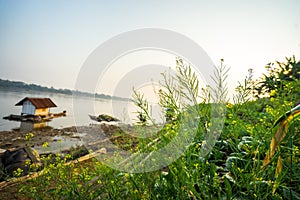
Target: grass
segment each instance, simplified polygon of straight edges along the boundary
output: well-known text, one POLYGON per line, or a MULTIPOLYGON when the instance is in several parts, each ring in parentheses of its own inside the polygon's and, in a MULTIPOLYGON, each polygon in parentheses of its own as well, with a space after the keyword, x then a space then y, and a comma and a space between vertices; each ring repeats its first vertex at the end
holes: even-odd
MULTIPOLYGON (((238 86, 234 105, 227 101, 226 87, 214 89, 224 96, 218 100, 226 105, 215 112, 224 118, 224 124, 212 150, 207 154, 203 154, 203 148, 208 140, 206 134, 211 134, 212 104, 207 103, 209 99, 204 99, 202 104, 193 104, 200 96, 195 91, 201 90, 193 73, 181 59, 176 63, 181 70, 178 77, 169 77, 166 73, 158 95, 163 98, 160 102, 165 111, 167 122, 156 135, 146 138, 140 138, 124 136, 119 140, 113 140, 114 144, 118 144, 122 149, 138 152, 150 152, 164 147, 180 134, 194 134, 193 141, 189 143, 182 155, 169 165, 156 170, 143 173, 136 173, 122 172, 109 167, 95 159, 76 164, 66 165, 66 160, 56 156, 55 163, 49 163, 45 168, 42 175, 24 183, 18 185, 18 197, 25 199, 176 199, 300 199, 300 144, 299 129, 300 119, 296 119, 290 124, 286 133, 269 164, 263 167, 263 161, 269 149, 270 143, 276 129, 273 125, 276 120, 295 105, 299 99, 300 80, 296 79, 290 81, 283 87, 278 88, 264 96, 253 100, 252 94, 255 83, 249 74, 244 83, 238 86), (187 126, 183 118, 187 109, 195 109, 199 117, 197 129, 187 126), (180 131, 180 127, 190 128, 186 132, 180 131), (193 102, 185 105, 181 102, 193 102), (187 101, 180 101, 187 97, 187 101), (281 165, 280 173, 277 172, 281 165)), ((147 125, 155 123, 149 113, 149 106, 143 96, 135 92, 135 102, 139 103, 140 108, 137 114, 142 117, 141 122, 136 131, 142 132, 147 125)), ((222 78, 228 72, 222 63, 214 80, 225 82, 222 78)), ((218 126, 214 131, 220 131, 218 126)), ((118 136, 126 133, 120 132, 118 136)))

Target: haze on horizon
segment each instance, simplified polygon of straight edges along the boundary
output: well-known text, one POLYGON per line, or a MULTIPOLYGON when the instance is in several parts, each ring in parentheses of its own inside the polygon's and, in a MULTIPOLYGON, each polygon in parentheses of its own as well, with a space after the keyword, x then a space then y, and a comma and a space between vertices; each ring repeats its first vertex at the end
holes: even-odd
MULTIPOLYGON (((83 64, 92 51, 101 44, 114 36, 124 32, 142 28, 159 28, 171 30, 185 35, 199 44, 218 66, 220 58, 224 58, 226 65, 231 67, 229 78, 229 86, 233 87, 246 76, 248 68, 254 68, 255 76, 259 76, 265 71, 264 66, 268 63, 274 61, 284 61, 286 57, 294 55, 300 59, 300 49, 300 1, 295 0, 277 1, 239 1, 235 0, 195 1, 146 1, 140 2, 131 0, 110 2, 104 1, 63 1, 53 0, 39 1, 35 0, 21 1, 12 1, 0 0, 0 78, 4 79, 17 80, 52 87, 74 89, 76 78, 83 64)), ((122 64, 113 71, 101 91, 95 91, 99 93, 110 94, 113 86, 122 76, 135 61, 129 62, 127 58, 127 63, 122 64)), ((167 65, 174 65, 175 57, 174 61, 161 59, 161 64, 167 65)), ((136 56, 137 60, 143 60, 143 56, 136 56)), ((151 56, 148 56, 148 61, 151 62, 151 56)))

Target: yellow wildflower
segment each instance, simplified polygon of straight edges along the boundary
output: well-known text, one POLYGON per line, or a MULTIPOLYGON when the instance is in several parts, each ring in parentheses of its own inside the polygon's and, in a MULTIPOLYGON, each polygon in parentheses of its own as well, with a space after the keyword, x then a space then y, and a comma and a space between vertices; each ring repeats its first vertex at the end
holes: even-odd
POLYGON ((194 167, 196 168, 197 171, 199 167, 198 168, 199 164, 197 163, 195 165, 194 163, 194 167))
POLYGON ((230 103, 227 103, 226 106, 228 109, 232 109, 233 107, 234 106, 230 103))
POLYGON ((276 93, 276 90, 271 90, 270 95, 269 93, 270 97, 274 97, 276 93))

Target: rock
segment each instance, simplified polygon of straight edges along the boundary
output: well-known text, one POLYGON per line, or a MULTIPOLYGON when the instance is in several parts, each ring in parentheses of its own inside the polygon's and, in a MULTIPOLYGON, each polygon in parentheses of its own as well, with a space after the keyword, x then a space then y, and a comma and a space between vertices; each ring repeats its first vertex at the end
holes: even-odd
POLYGON ((14 152, 12 152, 9 150, 8 150, 4 153, 4 157, 2 159, 3 165, 6 166, 13 162, 13 158, 12 154, 14 154, 14 152))
POLYGON ((20 162, 26 160, 28 157, 27 153, 23 150, 25 149, 20 149, 20 150, 16 152, 12 155, 13 157, 13 161, 16 162, 20 162))
POLYGON ((1 172, 4 168, 4 165, 2 161, 2 158, 0 158, 0 170, 1 172))
POLYGON ((14 138, 10 141, 14 141, 12 142, 19 140, 24 140, 24 138, 20 137, 16 137, 18 138, 14 138))
POLYGON ((107 152, 106 148, 101 148, 101 149, 97 151, 98 153, 102 154, 106 154, 107 152))
POLYGON ((20 162, 26 160, 28 156, 27 155, 25 151, 23 150, 25 149, 18 149, 13 151, 7 150, 4 155, 6 156, 2 159, 3 161, 3 163, 5 167, 15 162, 20 162))
POLYGON ((0 153, 0 180, 3 180, 8 177, 12 177, 14 174, 14 170, 15 172, 18 168, 22 169, 23 173, 18 175, 23 175, 27 174, 29 170, 29 166, 25 164, 29 161, 32 163, 40 163, 39 156, 40 155, 35 154, 30 147, 26 146, 25 148, 19 148, 10 150, 6 150, 4 153, 0 153))

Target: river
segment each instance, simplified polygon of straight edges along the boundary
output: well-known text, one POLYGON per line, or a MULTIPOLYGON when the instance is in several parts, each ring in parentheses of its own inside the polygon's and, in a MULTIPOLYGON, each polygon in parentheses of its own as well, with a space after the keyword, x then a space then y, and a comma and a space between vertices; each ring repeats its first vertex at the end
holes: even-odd
POLYGON ((26 124, 20 122, 4 120, 3 117, 7 116, 11 114, 21 114, 22 106, 15 106, 19 101, 26 97, 48 97, 58 106, 55 108, 51 108, 50 111, 52 113, 58 113, 67 110, 67 116, 65 117, 56 118, 49 122, 45 125, 54 128, 62 128, 77 125, 87 125, 98 122, 92 121, 88 116, 89 114, 94 115, 105 114, 112 115, 118 118, 125 123, 131 123, 135 121, 135 110, 137 109, 132 102, 118 100, 102 99, 98 98, 94 99, 90 97, 80 97, 80 99, 76 99, 76 110, 81 111, 79 116, 76 115, 76 121, 74 115, 73 100, 73 96, 69 95, 57 94, 52 94, 40 92, 14 92, 0 91, 0 113, 1 117, 0 122, 0 131, 15 129, 19 129, 26 124), (86 105, 92 103, 93 103, 94 110, 93 111, 86 109, 86 105))

